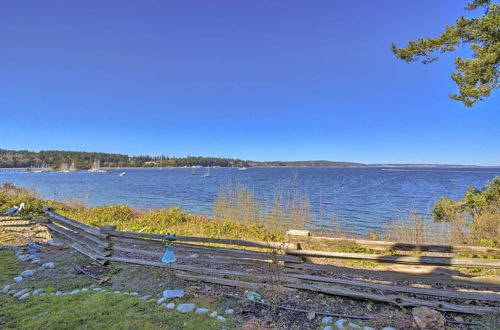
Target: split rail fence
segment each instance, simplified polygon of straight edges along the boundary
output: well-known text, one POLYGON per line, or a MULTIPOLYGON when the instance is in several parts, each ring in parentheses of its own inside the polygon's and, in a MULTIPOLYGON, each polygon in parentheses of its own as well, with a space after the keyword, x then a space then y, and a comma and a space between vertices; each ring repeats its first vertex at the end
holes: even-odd
POLYGON ((184 280, 201 281, 236 287, 256 289, 267 288, 289 292, 300 289, 360 299, 366 299, 394 304, 402 307, 415 306, 425 306, 444 311, 480 314, 499 312, 500 298, 500 288, 494 283, 490 285, 487 292, 428 288, 397 284, 382 284, 364 280, 343 278, 337 274, 338 267, 320 261, 340 259, 357 260, 391 264, 498 269, 500 265, 500 249, 484 247, 397 243, 312 236, 309 231, 289 230, 287 242, 261 242, 244 240, 179 236, 173 244, 177 262, 166 264, 161 262, 166 236, 158 234, 117 231, 116 226, 108 225, 98 228, 64 217, 46 206, 43 217, 28 217, 11 220, 0 220, 0 231, 12 230, 18 231, 23 227, 45 227, 50 236, 99 263, 118 262, 167 268, 173 270, 176 276, 184 280), (352 250, 362 249, 371 253, 335 252, 347 248, 352 250), (480 302, 471 306, 470 301, 480 302))

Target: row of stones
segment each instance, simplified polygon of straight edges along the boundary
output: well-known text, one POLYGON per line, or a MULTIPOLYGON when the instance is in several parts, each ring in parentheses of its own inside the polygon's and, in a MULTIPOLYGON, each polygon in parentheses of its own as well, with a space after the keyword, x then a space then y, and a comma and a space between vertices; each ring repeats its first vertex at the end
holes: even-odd
MULTIPOLYGON (((335 322, 333 324, 333 318, 331 317, 323 317, 321 323, 326 326, 322 329, 325 330, 333 330, 334 328, 339 329, 355 329, 372 330, 376 330, 375 328, 366 326, 363 327, 357 324, 350 322, 347 321, 343 319, 339 319, 335 322), (332 322, 334 327, 331 326, 332 322)), ((396 330, 395 328, 389 327, 385 327, 380 330, 396 330)))

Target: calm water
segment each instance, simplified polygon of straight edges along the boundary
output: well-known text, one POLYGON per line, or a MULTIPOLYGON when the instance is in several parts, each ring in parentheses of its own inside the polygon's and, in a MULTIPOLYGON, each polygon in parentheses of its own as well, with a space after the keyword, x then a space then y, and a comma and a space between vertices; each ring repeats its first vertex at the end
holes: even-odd
POLYGON ((89 173, 85 171, 74 173, 46 173, 40 174, 15 171, 0 171, 0 183, 7 182, 37 190, 43 197, 62 201, 69 198, 88 202, 89 207, 107 204, 126 204, 139 208, 152 208, 178 206, 188 211, 209 215, 221 187, 243 186, 254 192, 256 197, 264 201, 273 199, 274 195, 297 189, 309 198, 315 221, 309 225, 311 229, 325 229, 332 228, 331 216, 335 217, 337 223, 342 230, 359 233, 364 233, 375 230, 382 231, 385 223, 403 218, 413 210, 429 217, 433 205, 441 195, 456 199, 461 197, 469 186, 482 187, 490 180, 500 175, 500 169, 454 168, 435 168, 431 169, 413 168, 250 168, 246 171, 229 168, 211 169, 211 178, 201 178, 206 169, 197 169, 198 175, 191 175, 192 169, 125 169, 126 175, 120 178, 121 170, 115 170, 111 173, 89 173))

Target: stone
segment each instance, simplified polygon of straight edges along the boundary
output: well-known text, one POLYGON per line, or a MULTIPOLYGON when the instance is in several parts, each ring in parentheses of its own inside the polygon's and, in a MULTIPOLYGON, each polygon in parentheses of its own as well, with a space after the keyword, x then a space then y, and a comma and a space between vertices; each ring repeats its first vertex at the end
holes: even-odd
POLYGON ((166 305, 166 308, 171 310, 172 309, 176 308, 175 307, 175 304, 174 303, 170 303, 166 305))
POLYGON ((33 258, 32 258, 31 262, 34 263, 38 263, 36 264, 42 263, 42 260, 36 257, 35 257, 33 258))
POLYGON ((322 324, 328 324, 332 322, 333 321, 332 317, 331 317, 326 316, 322 318, 322 321, 321 319, 322 324))
POLYGON ((362 327, 358 325, 353 323, 349 323, 348 326, 348 328, 353 329, 361 329, 362 327))
POLYGON ((17 292, 15 289, 13 290, 11 290, 6 294, 11 295, 12 295, 17 292))
POLYGON ((392 327, 385 327, 380 330, 398 330, 392 327))
POLYGON ((81 291, 83 292, 88 291, 88 288, 82 288, 81 291))
POLYGON ((20 296, 19 299, 22 300, 27 298, 32 294, 29 292, 27 293, 26 293, 20 296))
POLYGON ((10 285, 5 285, 3 289, 2 290, 3 293, 7 293, 10 289, 12 286, 10 285))
POLYGON ((93 291, 100 291, 103 289, 98 287, 97 288, 93 288, 93 291))
POLYGON ((56 291, 58 292, 55 292, 54 296, 61 296, 62 294, 62 292, 60 291, 56 291))
POLYGON ((161 304, 167 299, 164 297, 162 298, 161 298, 157 300, 157 304, 161 304))
POLYGON ((209 309, 205 308, 197 308, 195 311, 196 314, 204 314, 208 313, 209 309))
POLYGON ((55 292, 51 292, 53 293, 50 293, 50 296, 55 296, 55 292))
POLYGON ((446 320, 443 315, 439 312, 435 310, 431 309, 427 307, 415 307, 412 311, 413 319, 414 317, 415 322, 420 329, 445 329, 446 320))
POLYGON ((325 330, 333 330, 332 326, 326 326, 322 329, 325 330))
POLYGON ((139 295, 139 293, 137 292, 131 292, 130 295, 135 296, 139 295))
POLYGON ((182 313, 187 313, 193 311, 195 307, 195 304, 179 304, 176 309, 178 311, 182 313))
POLYGON ((209 314, 209 316, 213 318, 214 318, 219 314, 215 311, 209 314))
POLYGON ((366 326, 365 327, 364 325, 363 330, 375 330, 377 329, 372 327, 366 326))
POLYGON ((306 316, 308 320, 312 320, 316 317, 316 313, 313 311, 311 311, 307 313, 306 316))
POLYGON ((344 327, 346 320, 342 319, 337 320, 335 323, 334 323, 337 328, 344 328, 344 327))
POLYGON ((226 318, 220 315, 219 314, 216 318, 217 321, 222 322, 226 322, 226 318))
POLYGON ((182 289, 178 289, 180 290, 167 290, 163 291, 163 297, 166 298, 170 298, 183 297, 184 295, 184 290, 182 289))
POLYGON ((45 262, 47 263, 43 263, 41 267, 40 265, 40 269, 44 270, 43 269, 51 268, 51 269, 55 268, 55 266, 54 262, 45 262))
POLYGON ((44 289, 37 289, 33 291, 32 294, 34 296, 44 292, 44 289))
POLYGON ((76 289, 74 290, 68 293, 71 294, 76 294, 80 292, 80 289, 76 289))
POLYGON ((146 295, 141 297, 140 296, 139 300, 145 300, 143 301, 151 299, 153 297, 150 295, 146 295))
POLYGON ((17 276, 18 277, 14 277, 13 279, 15 282, 19 282, 23 280, 23 277, 17 276))
POLYGON ((13 297, 18 297, 29 291, 29 289, 23 289, 17 292, 18 293, 13 294, 13 297))
POLYGON ((33 276, 33 275, 35 272, 35 270, 26 270, 22 272, 21 272, 20 276, 24 278, 27 277, 33 276))
POLYGON ((113 292, 116 294, 120 294, 122 292, 118 290, 117 290, 113 292))
POLYGON ((225 312, 225 314, 233 314, 234 312, 234 310, 232 309, 226 309, 225 312))
POLYGON ((31 259, 32 258, 28 255, 19 255, 18 258, 18 260, 23 261, 27 261, 31 259))

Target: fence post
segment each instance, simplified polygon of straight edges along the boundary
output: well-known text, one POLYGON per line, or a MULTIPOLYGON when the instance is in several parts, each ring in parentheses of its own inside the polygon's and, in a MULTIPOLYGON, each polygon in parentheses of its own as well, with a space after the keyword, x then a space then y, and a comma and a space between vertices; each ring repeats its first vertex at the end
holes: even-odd
POLYGON ((100 226, 99 230, 101 234, 106 235, 106 238, 102 240, 105 241, 107 244, 108 245, 106 249, 107 250, 109 251, 109 254, 106 256, 111 257, 113 254, 112 241, 111 241, 109 232, 114 230, 116 229, 116 225, 103 225, 101 226, 100 226))
MULTIPOLYGON (((310 231, 304 230, 295 230, 291 229, 287 231, 287 234, 289 243, 292 243, 296 250, 301 250, 302 248, 301 244, 300 242, 308 239, 311 235, 310 231)), ((301 257, 301 262, 302 262, 306 261, 305 257, 301 257)))

